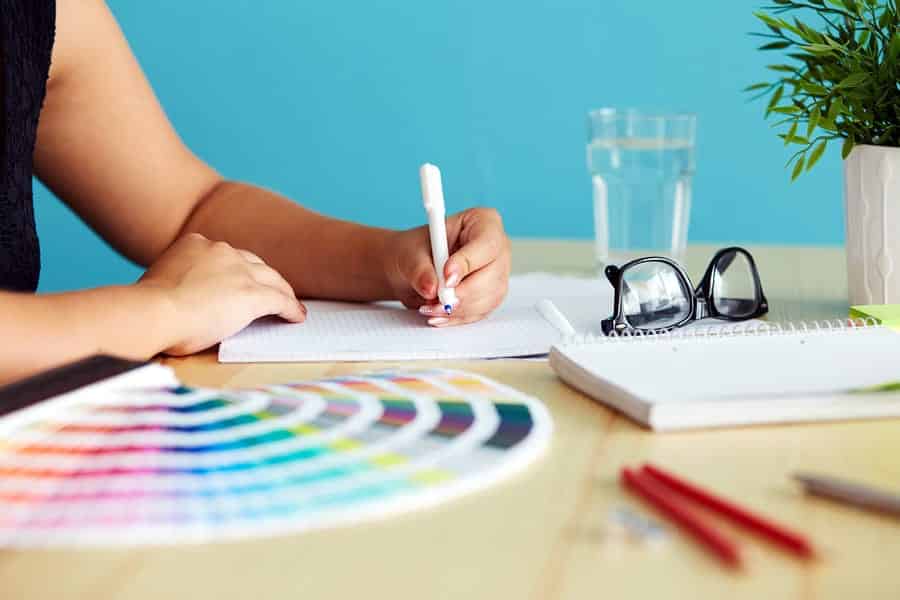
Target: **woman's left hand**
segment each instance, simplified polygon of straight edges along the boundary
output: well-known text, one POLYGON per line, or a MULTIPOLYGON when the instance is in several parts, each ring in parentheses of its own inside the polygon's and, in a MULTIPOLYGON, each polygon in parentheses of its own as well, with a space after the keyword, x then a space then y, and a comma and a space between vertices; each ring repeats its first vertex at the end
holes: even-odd
POLYGON ((448 316, 437 301, 438 281, 432 260, 428 228, 424 226, 399 232, 389 240, 385 263, 387 277, 396 298, 409 308, 415 308, 427 318, 428 324, 437 327, 451 326, 478 321, 498 307, 506 295, 511 263, 510 244, 498 212, 488 208, 472 208, 448 217, 446 223, 450 257, 445 265, 444 275, 447 286, 455 288, 459 302, 448 316))

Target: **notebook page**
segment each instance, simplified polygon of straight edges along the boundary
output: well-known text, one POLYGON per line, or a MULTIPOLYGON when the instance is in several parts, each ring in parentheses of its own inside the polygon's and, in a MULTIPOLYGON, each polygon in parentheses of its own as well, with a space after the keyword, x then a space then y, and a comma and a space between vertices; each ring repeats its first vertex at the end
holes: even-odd
POLYGON ((500 310, 531 305, 542 299, 550 299, 565 316, 576 331, 585 332, 600 333, 602 320, 611 315, 613 302, 613 288, 605 278, 595 277, 582 277, 539 272, 510 276, 508 294, 500 310))
POLYGON ((221 343, 219 353, 220 362, 364 361, 379 360, 451 359, 512 357, 546 353, 550 346, 572 332, 566 320, 548 300, 535 305, 499 311, 476 323, 454 327, 438 328, 428 327, 421 315, 413 311, 380 306, 350 309, 310 311, 306 323, 290 324, 270 319, 257 321, 241 332, 221 343))
MULTIPOLYGON (((510 276, 507 296, 496 311, 501 312, 513 309, 530 308, 542 300, 549 299, 564 316, 576 331, 600 333, 602 320, 612 313, 613 293, 612 286, 604 279, 597 277, 585 277, 538 272, 510 276)), ((304 302, 311 311, 355 311, 360 310, 361 304, 336 301, 308 300, 304 302)), ((402 303, 394 301, 386 301, 367 305, 368 307, 385 310, 390 309, 403 309, 402 303)))

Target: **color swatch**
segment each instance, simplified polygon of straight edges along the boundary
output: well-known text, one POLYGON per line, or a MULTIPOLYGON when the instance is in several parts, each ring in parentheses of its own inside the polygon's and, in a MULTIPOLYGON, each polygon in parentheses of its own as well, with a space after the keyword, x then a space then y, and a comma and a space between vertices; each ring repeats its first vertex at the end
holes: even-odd
POLYGON ((546 448, 553 425, 541 402, 481 376, 455 371, 433 369, 374 373, 245 389, 219 390, 184 387, 126 392, 101 402, 61 403, 58 411, 43 410, 33 419, 27 410, 7 418, 18 420, 0 442, 0 546, 130 545, 212 541, 217 539, 296 532, 369 519, 424 507, 488 485, 522 469, 546 448))

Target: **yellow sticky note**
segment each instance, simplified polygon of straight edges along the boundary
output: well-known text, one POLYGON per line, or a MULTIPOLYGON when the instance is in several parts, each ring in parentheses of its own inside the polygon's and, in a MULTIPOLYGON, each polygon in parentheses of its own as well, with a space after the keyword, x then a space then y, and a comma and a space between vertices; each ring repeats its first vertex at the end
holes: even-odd
POLYGON ((896 304, 888 304, 884 305, 866 305, 854 306, 850 308, 850 317, 854 319, 874 319, 877 323, 894 328, 900 327, 900 305, 896 304))

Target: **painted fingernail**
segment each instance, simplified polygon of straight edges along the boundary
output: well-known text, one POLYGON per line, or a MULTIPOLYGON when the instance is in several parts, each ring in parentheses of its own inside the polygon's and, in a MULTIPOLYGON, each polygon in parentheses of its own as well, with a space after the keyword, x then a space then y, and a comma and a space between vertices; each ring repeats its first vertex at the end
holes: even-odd
POLYGON ((448 278, 446 279, 445 284, 448 287, 455 287, 459 284, 460 278, 458 272, 452 272, 448 278))
POLYGON ((432 326, 438 326, 446 324, 449 322, 449 318, 439 317, 428 319, 427 323, 432 326))
POLYGON ((434 315, 442 313, 442 308, 438 305, 423 305, 418 309, 420 314, 425 315, 434 315))

